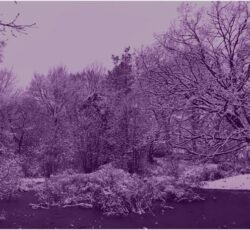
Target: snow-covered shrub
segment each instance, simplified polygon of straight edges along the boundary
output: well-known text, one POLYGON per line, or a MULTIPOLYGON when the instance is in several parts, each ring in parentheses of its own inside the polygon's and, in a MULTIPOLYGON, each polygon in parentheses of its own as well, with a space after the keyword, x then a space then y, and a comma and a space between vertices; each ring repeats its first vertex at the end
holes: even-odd
POLYGON ((194 186, 199 186, 201 182, 206 181, 210 181, 219 179, 225 177, 225 175, 223 171, 218 168, 218 165, 214 164, 205 164, 203 165, 198 165, 196 166, 194 165, 186 170, 184 172, 180 177, 180 183, 183 184, 194 186))
POLYGON ((227 177, 233 176, 241 174, 249 174, 250 172, 250 165, 249 167, 248 162, 244 162, 239 161, 235 162, 225 162, 221 163, 218 165, 218 169, 227 177))
POLYGON ((180 197, 184 197, 186 192, 184 188, 178 185, 174 187, 172 177, 156 177, 158 176, 141 177, 136 174, 130 174, 124 170, 115 168, 111 165, 108 165, 93 173, 87 174, 76 174, 72 175, 66 174, 62 174, 48 179, 43 188, 38 192, 38 196, 41 202, 51 205, 70 206, 78 205, 85 207, 95 207, 100 209, 107 215, 125 215, 131 212, 141 214, 151 210, 154 201, 158 200, 162 201, 166 201, 170 199, 179 199, 180 197))
POLYGON ((218 169, 222 171, 229 172, 234 170, 235 165, 233 163, 229 162, 222 162, 224 163, 219 163, 218 165, 218 169))
POLYGON ((33 158, 30 156, 23 156, 21 160, 20 161, 20 165, 22 169, 25 178, 26 177, 37 177, 41 176, 42 172, 41 171, 40 163, 37 159, 33 158))
POLYGON ((15 197, 18 193, 18 189, 20 181, 20 179, 22 175, 21 169, 17 161, 16 160, 3 157, 0 157, 1 164, 0 165, 0 199, 9 199, 15 197))
POLYGON ((38 192, 39 197, 41 201, 54 205, 74 205, 81 204, 87 206, 94 206, 100 208, 106 215, 122 214, 126 214, 131 211, 133 212, 142 213, 149 205, 145 203, 151 202, 147 195, 146 190, 151 191, 151 189, 146 188, 142 181, 141 181, 137 175, 132 176, 123 170, 111 168, 105 168, 90 174, 83 174, 65 175, 65 174, 53 177, 45 183, 45 187, 38 192))
POLYGON ((22 191, 35 191, 39 190, 44 186, 45 178, 21 178, 20 181, 19 186, 19 190, 22 191))

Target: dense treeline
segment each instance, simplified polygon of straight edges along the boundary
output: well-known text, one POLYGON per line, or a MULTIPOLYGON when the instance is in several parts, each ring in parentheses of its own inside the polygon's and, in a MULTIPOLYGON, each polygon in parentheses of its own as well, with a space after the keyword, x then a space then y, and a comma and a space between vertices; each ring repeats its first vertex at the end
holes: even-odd
POLYGON ((243 2, 227 3, 213 2, 209 8, 197 9, 189 4, 182 4, 178 23, 174 25, 165 33, 157 36, 154 44, 133 52, 127 47, 120 56, 112 56, 113 68, 107 72, 102 66, 93 65, 78 73, 69 73, 66 67, 58 67, 51 69, 46 75, 36 74, 25 91, 18 91, 13 87, 14 77, 9 70, 0 71, 0 116, 1 122, 0 137, 0 152, 2 158, 15 160, 25 177, 47 177, 67 171, 90 173, 95 171, 105 164, 112 162, 118 167, 130 173, 143 174, 149 165, 155 164, 155 157, 164 157, 172 162, 182 159, 189 160, 214 161, 238 159, 242 157, 248 158, 248 146, 250 142, 249 83, 250 71, 249 54, 249 19, 248 4, 243 2))

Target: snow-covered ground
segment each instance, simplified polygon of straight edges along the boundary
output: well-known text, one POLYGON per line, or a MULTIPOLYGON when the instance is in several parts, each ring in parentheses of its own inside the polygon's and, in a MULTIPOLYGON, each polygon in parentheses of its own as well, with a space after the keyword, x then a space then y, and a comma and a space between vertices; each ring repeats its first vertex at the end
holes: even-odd
POLYGON ((215 189, 234 190, 250 190, 250 174, 247 174, 243 175, 239 175, 221 179, 213 181, 209 181, 205 182, 204 183, 201 187, 201 188, 208 189, 215 189))

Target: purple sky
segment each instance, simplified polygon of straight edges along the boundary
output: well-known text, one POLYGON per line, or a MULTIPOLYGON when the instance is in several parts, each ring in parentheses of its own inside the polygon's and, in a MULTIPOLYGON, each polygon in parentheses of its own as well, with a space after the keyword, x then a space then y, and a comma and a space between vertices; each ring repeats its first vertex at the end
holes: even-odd
POLYGON ((19 11, 21 15, 18 22, 23 23, 37 23, 38 28, 30 30, 28 35, 20 35, 16 38, 10 37, 4 52, 4 59, 1 65, 5 67, 12 68, 18 79, 18 85, 22 86, 26 86, 32 77, 34 72, 45 73, 53 66, 66 65, 69 71, 75 72, 80 71, 86 66, 95 62, 101 63, 107 68, 112 67, 111 55, 115 54, 119 55, 128 44, 133 48, 140 48, 140 46, 150 44, 153 40, 153 33, 158 33, 166 31, 171 21, 177 16, 177 7, 181 2, 18 2, 18 4, 11 2, 1 2, 1 18, 13 18, 19 11))

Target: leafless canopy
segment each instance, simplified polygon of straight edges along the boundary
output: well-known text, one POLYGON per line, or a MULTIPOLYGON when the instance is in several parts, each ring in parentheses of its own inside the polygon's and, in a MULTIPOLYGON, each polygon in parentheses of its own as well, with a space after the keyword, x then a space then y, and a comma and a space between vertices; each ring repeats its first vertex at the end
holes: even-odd
POLYGON ((5 22, 1 20, 0 21, 0 32, 1 34, 5 34, 7 31, 8 30, 10 31, 12 35, 16 37, 16 34, 19 33, 26 34, 27 30, 28 29, 33 28, 36 24, 37 23, 27 24, 18 24, 17 21, 20 15, 20 13, 18 13, 13 20, 9 21, 10 22, 5 22))

